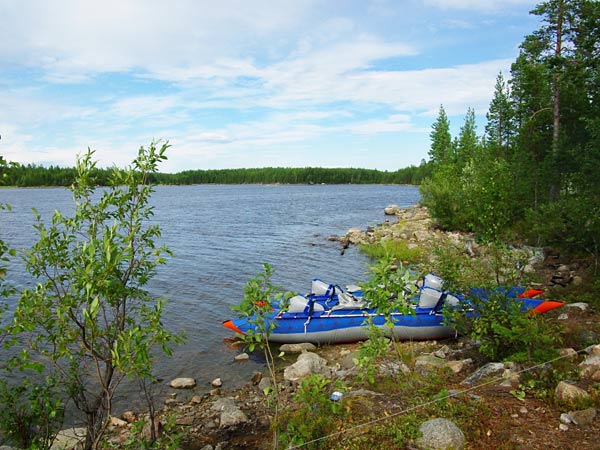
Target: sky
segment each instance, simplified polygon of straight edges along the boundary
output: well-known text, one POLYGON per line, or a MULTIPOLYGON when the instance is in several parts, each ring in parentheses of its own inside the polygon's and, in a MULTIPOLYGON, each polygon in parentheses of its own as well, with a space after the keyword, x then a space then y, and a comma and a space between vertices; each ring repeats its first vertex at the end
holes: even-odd
POLYGON ((125 167, 136 157, 139 148, 158 140, 169 141, 168 160, 159 167, 162 172, 249 167, 354 167, 393 170, 419 164, 428 157, 431 127, 443 104, 456 136, 469 106, 475 110, 481 135, 497 76, 501 71, 507 79, 523 38, 539 27, 538 18, 528 14, 538 2, 523 0, 0 0, 0 153, 7 161, 74 167, 77 155, 91 148, 100 167, 125 167))

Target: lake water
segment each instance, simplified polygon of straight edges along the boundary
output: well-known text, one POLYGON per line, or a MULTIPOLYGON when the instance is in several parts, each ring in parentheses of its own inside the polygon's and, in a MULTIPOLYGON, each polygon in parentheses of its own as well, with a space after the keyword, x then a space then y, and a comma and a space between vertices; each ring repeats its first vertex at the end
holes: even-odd
MULTIPOLYGON (((331 235, 342 235, 351 227, 365 228, 385 221, 383 208, 391 204, 408 207, 416 204, 420 198, 417 188, 404 186, 359 185, 198 185, 192 186, 157 187, 152 199, 155 210, 154 220, 161 226, 164 242, 174 253, 150 283, 149 290, 168 299, 164 320, 165 325, 172 331, 185 331, 187 338, 185 344, 177 348, 173 359, 157 361, 157 375, 167 384, 172 378, 183 376, 196 378, 200 391, 208 390, 213 379, 219 376, 227 389, 247 382, 253 372, 263 365, 259 355, 253 355, 251 361, 239 363, 232 359, 241 351, 225 341, 233 334, 221 326, 222 321, 231 317, 230 307, 241 302, 246 281, 261 271, 263 262, 269 262, 275 269, 273 283, 291 291, 308 292, 312 278, 318 277, 343 286, 365 280, 367 258, 353 247, 340 255, 340 244, 326 239, 331 235)), ((0 189, 0 203, 10 203, 13 211, 0 213, 0 238, 13 248, 26 248, 35 242, 32 207, 48 220, 55 208, 68 215, 73 209, 70 191, 60 188, 42 189, 0 189)), ((20 288, 32 285, 33 281, 25 274, 23 263, 13 262, 6 278, 20 288)))

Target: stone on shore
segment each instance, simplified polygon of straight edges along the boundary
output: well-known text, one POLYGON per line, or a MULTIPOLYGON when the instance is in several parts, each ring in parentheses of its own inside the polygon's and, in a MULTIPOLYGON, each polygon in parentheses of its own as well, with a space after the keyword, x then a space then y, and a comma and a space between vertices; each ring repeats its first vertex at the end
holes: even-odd
POLYGON ((310 343, 292 343, 290 344, 284 344, 279 347, 280 352, 291 353, 300 353, 306 351, 314 351, 318 348, 314 344, 310 343))
POLYGON ((556 386, 555 393, 557 400, 566 402, 573 401, 581 400, 590 398, 590 396, 585 390, 567 382, 562 381, 556 386))
POLYGON ((480 368, 460 383, 466 385, 471 385, 476 383, 483 378, 491 375, 498 374, 504 371, 505 367, 504 363, 495 362, 491 362, 486 364, 480 368))
POLYGON ((211 408, 213 411, 217 411, 221 412, 219 424, 221 428, 236 426, 240 424, 248 422, 248 418, 244 412, 238 407, 233 399, 227 398, 223 398, 216 400, 211 408))
POLYGON ((447 450, 451 449, 456 450, 460 450, 464 447, 466 439, 463 433, 454 422, 443 418, 437 418, 426 421, 422 424, 419 429, 421 436, 416 442, 419 449, 435 450, 442 449, 447 450))
POLYGON ((573 411, 569 412, 568 415, 569 419, 575 424, 581 426, 585 426, 589 425, 593 422, 596 417, 597 413, 596 408, 591 407, 583 410, 573 411))
POLYGON ((194 378, 180 377, 182 378, 177 378, 171 381, 169 385, 173 388, 176 389, 191 389, 195 387, 196 386, 196 382, 194 378))
POLYGON ((59 431, 54 440, 51 447, 51 450, 55 450, 72 449, 76 450, 83 449, 83 447, 87 431, 86 428, 72 428, 59 431))
POLYGON ((329 374, 330 370, 327 366, 327 361, 315 353, 309 352, 302 352, 299 356, 296 362, 284 370, 284 379, 293 382, 298 381, 312 374, 329 374))
POLYGON ((402 210, 400 207, 400 206, 393 204, 394 205, 390 205, 384 208, 384 211, 385 215, 394 215, 399 214, 402 210))

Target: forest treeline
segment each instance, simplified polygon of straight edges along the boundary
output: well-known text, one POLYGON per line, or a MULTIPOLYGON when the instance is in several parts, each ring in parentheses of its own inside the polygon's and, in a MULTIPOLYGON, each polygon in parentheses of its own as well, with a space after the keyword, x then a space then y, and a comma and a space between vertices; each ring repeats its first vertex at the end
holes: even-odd
MULTIPOLYGON (((324 168, 316 167, 294 168, 269 167, 265 168, 197 170, 189 170, 176 173, 160 173, 152 174, 152 181, 158 184, 173 185, 212 184, 271 184, 275 183, 288 184, 405 184, 419 185, 424 178, 431 174, 430 164, 423 163, 419 166, 412 166, 394 171, 383 171, 371 169, 349 168, 324 168)), ((71 186, 77 174, 76 169, 53 166, 46 167, 32 164, 22 165, 17 163, 3 164, 0 157, 1 184, 6 186, 27 187, 52 186, 71 186)), ((92 175, 100 185, 107 185, 112 169, 95 168, 92 175)))
POLYGON ((449 121, 443 106, 432 128, 430 155, 433 174, 421 187, 424 202, 443 228, 473 231, 482 239, 525 239, 535 245, 557 245, 593 255, 598 262, 600 254, 600 26, 600 2, 589 0, 551 0, 539 4, 531 13, 540 17, 540 27, 524 39, 507 82, 501 73, 498 77, 483 136, 477 134, 474 110, 469 109, 458 136, 451 136, 449 121))

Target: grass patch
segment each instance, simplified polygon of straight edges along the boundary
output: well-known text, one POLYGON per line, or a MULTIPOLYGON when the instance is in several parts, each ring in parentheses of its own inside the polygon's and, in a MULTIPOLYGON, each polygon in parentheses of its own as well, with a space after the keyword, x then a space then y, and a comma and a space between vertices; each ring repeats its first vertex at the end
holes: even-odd
POLYGON ((414 264, 421 262, 423 260, 424 254, 423 250, 418 247, 410 248, 406 242, 402 240, 388 240, 370 244, 360 244, 360 250, 374 259, 381 259, 386 257, 390 257, 403 263, 414 264))

